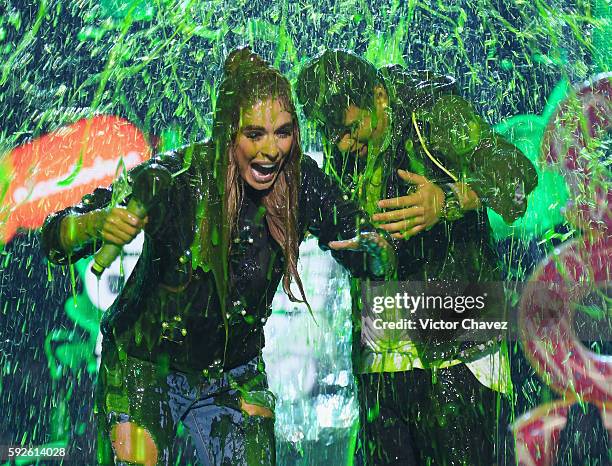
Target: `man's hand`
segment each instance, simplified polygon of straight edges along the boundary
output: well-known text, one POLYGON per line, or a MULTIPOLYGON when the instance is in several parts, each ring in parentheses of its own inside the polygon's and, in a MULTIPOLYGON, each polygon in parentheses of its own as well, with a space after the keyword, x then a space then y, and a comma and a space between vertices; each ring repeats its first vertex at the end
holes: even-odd
POLYGON ((445 195, 441 188, 424 177, 404 170, 398 170, 399 176, 406 182, 417 186, 417 190, 413 193, 401 197, 385 199, 378 202, 378 206, 383 209, 393 209, 386 212, 373 215, 372 221, 380 223, 379 228, 383 229, 392 234, 393 239, 406 239, 434 226, 440 219, 444 205, 445 195))
POLYGON ((348 240, 334 241, 329 242, 328 246, 332 249, 337 251, 344 250, 364 251, 368 254, 370 270, 376 275, 389 277, 394 274, 396 267, 396 260, 394 248, 379 234, 374 232, 360 233, 357 237, 348 240))

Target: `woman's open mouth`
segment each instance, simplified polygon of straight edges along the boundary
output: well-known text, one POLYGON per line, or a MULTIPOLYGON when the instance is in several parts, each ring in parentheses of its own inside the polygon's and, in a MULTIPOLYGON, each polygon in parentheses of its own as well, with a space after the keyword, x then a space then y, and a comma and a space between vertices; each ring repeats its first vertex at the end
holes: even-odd
POLYGON ((278 163, 257 163, 253 162, 250 166, 252 176, 257 183, 267 183, 273 180, 278 169, 278 163))

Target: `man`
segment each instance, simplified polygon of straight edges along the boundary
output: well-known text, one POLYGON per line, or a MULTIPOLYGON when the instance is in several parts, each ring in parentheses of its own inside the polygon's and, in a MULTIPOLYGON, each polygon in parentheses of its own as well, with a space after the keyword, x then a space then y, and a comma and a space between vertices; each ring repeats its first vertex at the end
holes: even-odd
MULTIPOLYGON (((458 295, 472 286, 500 280, 497 261, 491 242, 491 232, 484 207, 491 207, 510 223, 525 213, 528 195, 538 183, 535 169, 519 150, 494 133, 465 100, 456 94, 453 79, 427 72, 409 72, 396 65, 379 69, 354 54, 330 49, 304 66, 297 79, 297 95, 307 118, 315 121, 332 147, 326 158, 327 168, 344 186, 347 194, 359 199, 374 221, 396 240, 399 281, 406 282, 415 294, 437 293, 458 295)), ((416 335, 412 332, 380 332, 372 323, 376 316, 364 308, 360 339, 355 337, 354 368, 358 375, 362 425, 358 459, 368 464, 490 465, 496 463, 498 395, 473 377, 479 367, 492 375, 490 361, 500 361, 496 342, 457 342, 457 333, 416 335), (469 370, 463 362, 473 362, 469 370)), ((488 379, 487 385, 499 389, 501 382, 488 379)), ((354 308, 358 313, 361 305, 358 301, 354 308)))

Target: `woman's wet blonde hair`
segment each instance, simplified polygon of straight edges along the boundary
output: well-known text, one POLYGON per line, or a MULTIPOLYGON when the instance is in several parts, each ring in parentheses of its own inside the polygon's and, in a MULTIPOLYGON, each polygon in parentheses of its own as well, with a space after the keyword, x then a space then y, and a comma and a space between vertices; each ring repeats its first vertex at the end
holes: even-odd
POLYGON ((227 162, 224 195, 225 212, 229 221, 229 232, 232 237, 236 234, 240 208, 244 193, 244 183, 240 175, 234 155, 237 134, 240 128, 241 116, 247 108, 262 100, 271 99, 279 100, 284 110, 291 114, 293 123, 293 140, 290 152, 286 158, 276 180, 270 189, 263 194, 262 203, 266 210, 266 220, 270 233, 282 250, 285 261, 285 267, 282 284, 285 292, 292 301, 306 301, 302 284, 297 268, 301 233, 298 229, 298 199, 301 181, 300 164, 302 155, 299 126, 289 81, 266 62, 248 48, 240 48, 230 53, 225 62, 224 69, 224 77, 218 92, 213 120, 213 139, 216 145, 219 162, 227 162), (301 299, 296 298, 289 287, 292 278, 300 289, 301 299))

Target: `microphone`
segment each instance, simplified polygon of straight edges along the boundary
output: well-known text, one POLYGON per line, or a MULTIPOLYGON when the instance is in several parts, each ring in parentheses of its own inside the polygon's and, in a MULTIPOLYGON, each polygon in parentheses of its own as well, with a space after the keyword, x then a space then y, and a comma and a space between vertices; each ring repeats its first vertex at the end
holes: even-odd
MULTIPOLYGON (((167 191, 172 181, 172 176, 168 169, 156 163, 153 163, 139 172, 135 177, 132 187, 132 196, 127 206, 128 211, 142 219, 146 216, 150 208, 160 197, 161 193, 167 191)), ((99 278, 107 267, 108 268, 121 253, 122 246, 106 243, 100 249, 94 256, 93 263, 90 270, 99 278)))

